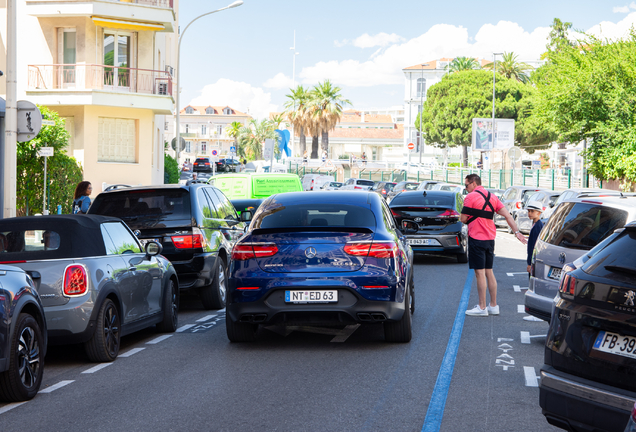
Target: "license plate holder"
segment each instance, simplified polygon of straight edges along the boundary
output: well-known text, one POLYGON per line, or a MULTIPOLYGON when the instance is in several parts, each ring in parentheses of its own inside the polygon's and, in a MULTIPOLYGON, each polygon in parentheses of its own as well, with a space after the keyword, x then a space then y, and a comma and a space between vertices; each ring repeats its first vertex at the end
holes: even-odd
POLYGON ((624 336, 614 333, 604 331, 600 331, 593 346, 594 350, 617 355, 634 359, 636 359, 636 337, 632 336, 624 336))
POLYGON ((440 246, 439 242, 435 239, 407 239, 407 243, 410 245, 433 246, 440 246))
POLYGON ((285 290, 285 302, 293 304, 313 304, 338 303, 338 290, 285 290))

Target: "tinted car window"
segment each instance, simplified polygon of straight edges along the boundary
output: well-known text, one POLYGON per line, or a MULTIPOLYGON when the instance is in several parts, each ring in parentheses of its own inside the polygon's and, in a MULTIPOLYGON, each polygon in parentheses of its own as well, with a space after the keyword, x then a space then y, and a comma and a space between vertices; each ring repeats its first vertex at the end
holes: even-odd
POLYGON ((130 191, 122 190, 122 192, 101 194, 97 197, 89 210, 89 213, 118 217, 126 221, 131 228, 135 225, 142 225, 147 221, 187 219, 191 218, 189 191, 182 189, 170 189, 168 190, 152 190, 130 191))
POLYGON ((110 237, 111 243, 106 242, 107 254, 112 255, 116 255, 128 253, 140 253, 142 252, 136 239, 130 233, 125 226, 118 222, 111 223, 105 223, 101 225, 102 235, 110 237))
POLYGON ((527 190, 522 193, 521 201, 524 203, 526 203, 530 197, 536 193, 536 191, 532 190, 527 190))
POLYGON ((211 196, 214 192, 218 199, 219 205, 217 206, 217 210, 220 217, 224 219, 228 219, 232 218, 238 220, 238 216, 237 215, 234 207, 224 194, 221 191, 213 189, 209 189, 208 192, 211 196))
POLYGON ((201 207, 203 215, 206 218, 219 219, 218 214, 213 200, 206 194, 205 189, 207 188, 199 188, 197 191, 197 196, 199 204, 201 207))
POLYGON ((50 251, 57 250, 60 245, 60 234, 51 230, 28 230, 26 231, 12 231, 0 232, 0 254, 3 254, 3 259, 5 258, 4 254, 8 254, 17 252, 40 251, 50 251))
POLYGON ((626 230, 612 243, 601 250, 585 264, 582 268, 586 273, 600 277, 607 278, 632 285, 634 284, 636 273, 636 232, 626 230))
POLYGON ((391 202, 391 207, 396 206, 402 206, 411 204, 419 206, 445 207, 449 208, 453 208, 454 204, 454 198, 451 194, 435 195, 429 194, 426 196, 415 197, 412 195, 397 195, 391 202))
POLYGON ((584 249, 590 249, 612 233, 616 229, 621 227, 625 224, 627 217, 627 212, 623 210, 589 203, 564 203, 557 209, 542 231, 541 236, 542 240, 554 245, 584 249))
POLYGON ((369 180, 357 180, 356 184, 364 186, 373 186, 375 183, 373 181, 369 180))
POLYGON ((267 212, 260 213, 254 222, 254 227, 263 229, 272 228, 303 227, 369 227, 374 228, 376 224, 375 217, 371 210, 363 207, 337 204, 339 205, 323 204, 315 205, 305 205, 283 206, 272 209, 267 212))

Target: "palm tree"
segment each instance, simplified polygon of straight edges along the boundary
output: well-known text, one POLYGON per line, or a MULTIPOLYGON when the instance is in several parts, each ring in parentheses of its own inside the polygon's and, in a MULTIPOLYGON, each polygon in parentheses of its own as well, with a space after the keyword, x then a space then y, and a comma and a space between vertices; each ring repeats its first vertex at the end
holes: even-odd
POLYGON ((260 122, 255 119, 251 119, 249 125, 240 128, 237 140, 240 152, 244 157, 248 157, 251 159, 262 159, 263 144, 266 139, 277 139, 277 135, 274 129, 274 125, 270 120, 264 119, 260 122))
MULTIPOLYGON (((330 130, 333 130, 340 120, 343 110, 343 105, 351 105, 350 101, 343 98, 340 93, 341 88, 333 85, 328 79, 314 87, 311 92, 311 100, 310 105, 313 110, 312 115, 316 123, 314 127, 315 132, 322 135, 321 144, 322 150, 328 153, 329 145, 329 139, 328 134, 330 130)), ((312 140, 312 157, 314 157, 313 146, 312 140)), ((317 150, 315 157, 318 157, 317 150)))
POLYGON ((446 70, 450 73, 463 71, 468 70, 480 69, 479 63, 476 59, 467 57, 456 57, 446 66, 446 70))
POLYGON ((270 120, 274 127, 274 129, 278 129, 280 128, 280 124, 284 122, 285 120, 285 118, 284 113, 280 113, 272 116, 272 118, 270 120))
POLYGON ((284 106, 286 110, 284 114, 287 119, 293 126, 300 139, 300 150, 301 156, 306 150, 306 142, 305 129, 307 113, 307 104, 309 100, 309 93, 302 85, 298 85, 295 89, 290 89, 290 94, 285 96, 289 99, 284 106))
POLYGON ((236 148, 237 146, 237 138, 239 134, 240 130, 243 125, 242 123, 237 121, 233 121, 226 129, 226 133, 229 137, 233 137, 234 139, 234 144, 236 148))
MULTIPOLYGON (((532 66, 526 63, 517 61, 518 56, 511 52, 508 53, 504 52, 501 61, 497 63, 497 72, 502 75, 508 78, 513 78, 523 83, 527 83, 530 80, 528 71, 534 70, 532 66)), ((484 65, 484 69, 493 70, 493 62, 484 65)))

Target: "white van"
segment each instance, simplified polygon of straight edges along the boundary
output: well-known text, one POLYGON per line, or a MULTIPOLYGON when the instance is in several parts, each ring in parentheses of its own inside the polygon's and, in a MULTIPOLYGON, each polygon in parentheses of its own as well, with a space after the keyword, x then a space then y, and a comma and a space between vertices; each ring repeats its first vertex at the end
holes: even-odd
POLYGON ((319 190, 324 184, 335 181, 334 176, 318 174, 307 174, 302 177, 302 186, 304 191, 308 191, 319 190))

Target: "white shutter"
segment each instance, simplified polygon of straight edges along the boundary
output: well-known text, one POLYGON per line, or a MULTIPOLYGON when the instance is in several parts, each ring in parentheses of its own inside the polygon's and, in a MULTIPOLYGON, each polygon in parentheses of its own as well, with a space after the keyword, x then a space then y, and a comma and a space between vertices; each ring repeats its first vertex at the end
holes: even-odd
POLYGON ((135 119, 123 119, 98 117, 98 162, 111 162, 136 163, 136 142, 135 119))

